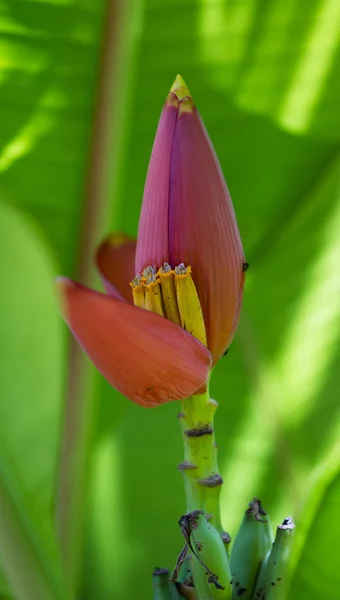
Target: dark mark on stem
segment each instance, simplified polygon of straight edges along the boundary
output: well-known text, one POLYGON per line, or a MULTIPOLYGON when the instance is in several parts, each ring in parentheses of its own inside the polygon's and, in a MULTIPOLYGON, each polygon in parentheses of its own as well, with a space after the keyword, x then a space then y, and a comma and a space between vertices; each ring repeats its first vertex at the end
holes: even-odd
POLYGON ((187 461, 183 461, 185 462, 180 463, 177 468, 181 471, 197 469, 197 465, 191 463, 187 461))
POLYGON ((223 484, 223 480, 220 474, 216 474, 204 479, 199 479, 198 482, 200 484, 210 488, 214 488, 219 486, 223 484))
POLYGON ((200 437, 206 435, 212 435, 213 433, 213 428, 209 426, 205 426, 201 428, 196 428, 188 430, 185 431, 185 433, 188 437, 192 438, 193 437, 200 437))

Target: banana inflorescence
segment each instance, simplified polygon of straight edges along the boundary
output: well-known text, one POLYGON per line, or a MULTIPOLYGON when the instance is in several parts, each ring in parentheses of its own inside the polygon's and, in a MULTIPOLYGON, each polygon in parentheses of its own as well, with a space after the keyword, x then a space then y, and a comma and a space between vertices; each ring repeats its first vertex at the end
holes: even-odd
POLYGON ((182 516, 179 523, 186 543, 179 556, 171 578, 168 571, 164 569, 156 569, 153 576, 154 590, 154 600, 179 600, 183 598, 190 600, 260 600, 283 600, 284 584, 292 536, 295 526, 290 516, 277 528, 274 542, 269 518, 260 501, 255 497, 247 509, 231 550, 230 560, 228 556, 228 546, 225 542, 226 533, 218 531, 211 522, 211 516, 200 509, 182 516))

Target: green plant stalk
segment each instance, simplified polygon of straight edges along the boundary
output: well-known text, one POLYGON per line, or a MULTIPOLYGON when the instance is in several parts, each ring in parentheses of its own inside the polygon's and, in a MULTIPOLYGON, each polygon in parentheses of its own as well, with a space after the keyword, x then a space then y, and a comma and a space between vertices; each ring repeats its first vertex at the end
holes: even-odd
POLYGON ((209 387, 206 392, 194 395, 184 400, 181 405, 181 411, 178 416, 183 438, 184 448, 184 462, 178 465, 183 474, 186 498, 186 512, 190 513, 196 510, 201 510, 212 515, 211 522, 218 531, 222 534, 222 526, 220 512, 220 492, 223 481, 218 469, 217 454, 217 449, 214 432, 214 415, 218 405, 216 401, 209 398, 209 387))
MULTIPOLYGON (((223 482, 218 470, 217 453, 214 431, 214 417, 218 404, 209 397, 209 386, 207 390, 201 394, 196 394, 182 401, 181 410, 178 416, 184 444, 184 462, 178 465, 183 474, 186 498, 186 514, 200 509, 211 516, 211 522, 221 535, 222 527, 220 512, 220 489, 223 482)), ((199 600, 212 600, 211 592, 205 571, 192 555, 190 562, 197 596, 199 600)))

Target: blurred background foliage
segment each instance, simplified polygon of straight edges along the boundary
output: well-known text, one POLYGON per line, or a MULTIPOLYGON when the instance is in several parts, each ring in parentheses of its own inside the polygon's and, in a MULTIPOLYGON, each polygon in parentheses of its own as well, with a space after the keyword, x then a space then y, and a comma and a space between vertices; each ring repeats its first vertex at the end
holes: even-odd
POLYGON ((275 525, 290 513, 298 523, 289 598, 338 599, 339 580, 340 432, 339 406, 340 276, 340 150, 340 3, 333 0, 0 0, 0 274, 1 278, 0 365, 0 559, 3 569, 0 598, 35 599, 69 598, 64 580, 70 580, 83 600, 151 598, 150 576, 155 565, 172 567, 182 542, 177 522, 185 507, 181 478, 175 467, 183 457, 174 403, 149 411, 133 405, 112 390, 71 342, 59 315, 53 289, 54 276, 64 274, 98 286, 90 261, 96 244, 107 231, 123 230, 135 236, 147 166, 158 119, 165 96, 178 71, 185 78, 208 129, 230 188, 246 253, 250 264, 240 327, 228 356, 221 360, 212 379, 212 396, 220 402, 216 424, 223 478, 222 507, 224 526, 233 536, 249 500, 255 495, 261 498, 275 525))

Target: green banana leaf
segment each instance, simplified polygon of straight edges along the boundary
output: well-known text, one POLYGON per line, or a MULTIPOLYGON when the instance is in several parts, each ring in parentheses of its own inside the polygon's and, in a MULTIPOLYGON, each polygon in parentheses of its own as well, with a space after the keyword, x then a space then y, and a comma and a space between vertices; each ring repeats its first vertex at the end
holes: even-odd
MULTIPOLYGON (((151 598, 151 575, 155 566, 172 568, 182 544, 177 522, 184 510, 184 492, 176 465, 183 459, 174 403, 150 412, 133 405, 110 388, 73 346, 65 344, 65 332, 53 295, 53 278, 61 273, 98 286, 90 265, 95 243, 113 228, 136 234, 144 181, 157 122, 166 93, 178 72, 185 78, 215 146, 231 192, 249 265, 241 324, 229 353, 214 370, 211 395, 219 402, 216 425, 223 479, 222 508, 224 527, 234 536, 248 502, 254 495, 260 496, 274 522, 298 511, 310 474, 336 440, 338 430, 339 310, 340 273, 338 268, 340 212, 339 169, 339 3, 335 0, 316 0, 306 3, 254 0, 0 0, 0 128, 1 272, 0 451, 5 475, 1 481, 9 498, 8 481, 14 480, 19 547, 24 556, 32 546, 41 548, 31 566, 49 582, 52 599, 64 589, 56 542, 59 535, 66 577, 82 599, 134 598, 137 582, 139 599, 151 598), (23 523, 30 522, 28 547, 23 523)), ((16 532, 9 527, 0 547, 0 562, 6 577, 0 591, 19 600, 25 574, 18 569, 14 580, 8 562, 10 541, 16 532)), ((311 599, 318 599, 317 569, 310 568, 306 549, 303 572, 308 574, 311 599)), ((330 538, 318 532, 319 555, 324 552, 330 538)), ((336 597, 336 580, 330 576, 329 598, 336 597)), ((340 493, 334 483, 328 506, 340 493)))
POLYGON ((68 597, 61 573, 59 553, 57 547, 52 518, 53 494, 61 420, 61 405, 64 377, 64 335, 56 312, 57 306, 50 283, 55 267, 49 250, 35 224, 3 201, 0 205, 0 268, 2 287, 0 303, 1 312, 0 413, 0 548, 1 566, 5 569, 10 584, 18 598, 30 600, 41 598, 61 600, 68 597))
POLYGON ((332 600, 337 598, 340 581, 340 576, 338 567, 339 531, 339 520, 336 515, 339 506, 340 492, 340 481, 339 458, 340 446, 338 442, 310 478, 309 489, 300 511, 299 520, 300 534, 297 538, 291 559, 291 577, 287 596, 293 600, 305 596, 315 599, 327 598, 332 600))

